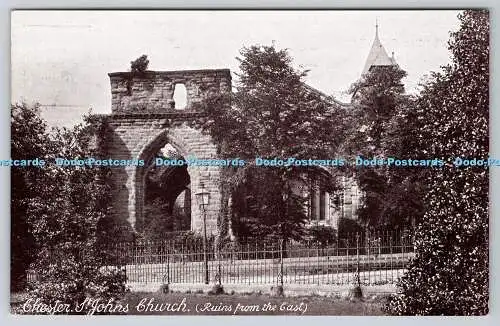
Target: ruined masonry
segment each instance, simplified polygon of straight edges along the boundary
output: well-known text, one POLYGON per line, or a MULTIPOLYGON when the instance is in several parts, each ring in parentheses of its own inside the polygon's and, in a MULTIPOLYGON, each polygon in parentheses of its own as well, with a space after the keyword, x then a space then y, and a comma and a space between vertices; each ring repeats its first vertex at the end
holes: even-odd
MULTIPOLYGON (((116 159, 139 159, 149 163, 161 148, 168 144, 172 145, 183 157, 192 156, 200 158, 217 158, 216 147, 209 136, 193 126, 201 114, 195 105, 211 94, 231 93, 231 75, 228 69, 212 70, 154 71, 147 71, 143 73, 117 72, 109 74, 112 94, 112 114, 107 117, 110 134, 107 141, 107 156, 116 159), (183 85, 186 90, 186 106, 182 109, 177 109, 173 97, 176 86, 183 85)), ((122 221, 135 230, 141 230, 144 214, 144 190, 146 168, 138 166, 128 166, 126 167, 113 169, 112 191, 113 201, 113 217, 115 221, 122 221)), ((191 202, 191 230, 200 232, 203 228, 202 214, 195 194, 203 183, 205 191, 210 192, 210 200, 206 210, 207 232, 215 233, 221 202, 220 185, 220 172, 218 167, 188 167, 190 183, 188 187, 193 195, 191 202)), ((220 105, 230 105, 230 103, 223 103, 220 105)))

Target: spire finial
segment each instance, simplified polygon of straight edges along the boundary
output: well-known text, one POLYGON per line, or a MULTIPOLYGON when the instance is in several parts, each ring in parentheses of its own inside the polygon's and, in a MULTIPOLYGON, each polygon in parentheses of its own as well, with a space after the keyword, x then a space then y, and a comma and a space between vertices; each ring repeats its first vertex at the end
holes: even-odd
POLYGON ((376 26, 375 24, 376 30, 376 35, 378 38, 378 26, 379 28, 378 21, 378 17, 376 17, 376 26))

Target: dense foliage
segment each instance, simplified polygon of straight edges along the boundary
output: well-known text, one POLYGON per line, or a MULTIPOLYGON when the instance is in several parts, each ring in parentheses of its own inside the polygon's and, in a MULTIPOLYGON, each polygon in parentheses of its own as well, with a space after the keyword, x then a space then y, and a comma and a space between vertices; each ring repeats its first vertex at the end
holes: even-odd
POLYGON ((418 100, 419 132, 418 138, 422 154, 439 157, 448 161, 447 167, 431 170, 428 176, 424 218, 416 233, 416 256, 405 275, 399 283, 400 293, 392 299, 388 306, 388 311, 393 314, 404 315, 479 315, 488 313, 488 167, 453 167, 452 162, 455 157, 484 159, 488 157, 489 69, 489 18, 487 10, 470 10, 460 15, 461 29, 453 33, 449 45, 453 60, 442 72, 434 74, 432 80, 426 84, 418 100))
MULTIPOLYGON (((343 117, 339 109, 323 100, 320 95, 305 87, 303 80, 307 72, 293 68, 292 61, 287 50, 279 50, 272 46, 255 45, 241 49, 239 78, 233 98, 231 107, 217 105, 216 101, 207 104, 204 110, 209 115, 205 125, 220 148, 221 156, 231 158, 239 157, 251 162, 256 158, 281 159, 292 157, 299 159, 323 159, 333 157, 341 141, 343 117)), ((317 171, 306 167, 281 167, 248 165, 240 168, 226 170, 224 179, 233 199, 233 226, 236 235, 240 237, 262 237, 267 235, 287 239, 300 239, 304 234, 304 226, 306 219, 303 194, 293 189, 301 185, 306 185, 317 171)))
POLYGON ((318 244, 320 247, 324 248, 332 245, 336 243, 337 239, 337 231, 335 228, 328 226, 316 225, 308 228, 308 240, 310 240, 314 243, 318 244))
MULTIPOLYGON (((43 172, 40 167, 29 166, 27 167, 11 169, 11 290, 15 291, 24 288, 26 281, 26 271, 35 255, 36 249, 31 226, 27 217, 30 198, 34 197, 42 190, 40 184, 43 172)), ((44 156, 49 145, 46 123, 39 117, 39 107, 22 104, 16 104, 11 107, 11 157, 19 159, 32 159, 44 156)))
MULTIPOLYGON (((33 141, 29 148, 43 147, 36 154, 47 161, 45 166, 37 170, 36 179, 30 178, 29 172, 19 168, 13 168, 13 175, 20 173, 25 178, 13 180, 13 200, 22 203, 27 225, 33 244, 29 249, 36 255, 31 267, 36 277, 36 281, 29 285, 29 296, 46 304, 54 304, 57 300, 74 306, 83 302, 84 298, 117 299, 125 290, 125 277, 123 271, 105 268, 107 256, 98 243, 98 225, 105 217, 109 208, 109 188, 107 184, 109 169, 84 166, 63 167, 54 164, 54 159, 59 157, 72 158, 99 157, 96 144, 96 136, 100 134, 103 124, 88 119, 85 124, 79 125, 72 129, 55 129, 49 134, 41 127, 36 128, 36 124, 44 125, 36 110, 23 104, 13 106, 13 148, 21 148, 22 142, 33 141), (34 137, 21 139, 21 130, 17 125, 22 121, 28 126, 35 127, 25 133, 39 132, 39 138, 34 137), (24 183, 31 190, 26 194, 19 194, 14 190, 24 183)), ((13 210, 13 218, 17 217, 17 212, 13 210)), ((18 254, 13 247, 13 255, 18 254)), ((18 158, 14 152, 13 159, 18 158)))
MULTIPOLYGON (((415 154, 414 138, 412 134, 415 130, 415 122, 413 110, 413 101, 409 96, 404 94, 404 87, 402 81, 407 73, 396 65, 391 66, 375 66, 357 82, 351 86, 354 106, 350 113, 350 132, 345 144, 346 152, 353 160, 357 157, 368 160, 392 157, 397 159, 418 158, 415 154)), ((397 227, 413 225, 420 219, 423 213, 422 208, 422 195, 423 191, 420 180, 422 173, 425 169, 407 167, 381 166, 379 167, 357 168, 354 175, 363 193, 363 204, 358 213, 363 224, 370 227, 397 227)))
POLYGON ((149 65, 149 61, 147 57, 147 55, 141 55, 141 56, 133 61, 131 61, 131 65, 130 69, 132 73, 144 73, 147 69, 149 65))

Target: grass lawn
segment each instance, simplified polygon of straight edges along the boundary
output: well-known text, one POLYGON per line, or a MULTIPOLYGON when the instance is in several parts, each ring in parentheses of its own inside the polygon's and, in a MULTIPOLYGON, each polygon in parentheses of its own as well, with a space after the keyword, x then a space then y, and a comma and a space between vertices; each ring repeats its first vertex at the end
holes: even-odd
POLYGON ((347 299, 312 296, 304 297, 273 297, 265 295, 245 295, 233 294, 213 295, 188 293, 128 293, 124 300, 129 306, 129 314, 168 315, 383 315, 382 308, 384 300, 380 298, 373 300, 360 300, 352 301, 347 299))

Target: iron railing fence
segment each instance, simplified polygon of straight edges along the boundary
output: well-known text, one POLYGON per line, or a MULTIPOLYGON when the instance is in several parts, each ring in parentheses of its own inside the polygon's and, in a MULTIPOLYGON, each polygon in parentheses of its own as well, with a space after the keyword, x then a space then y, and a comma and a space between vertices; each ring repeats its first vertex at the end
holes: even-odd
POLYGON ((409 261, 414 255, 414 241, 412 231, 399 231, 369 232, 348 234, 330 243, 309 240, 301 242, 287 241, 258 241, 241 244, 236 243, 218 244, 214 237, 203 246, 203 239, 191 239, 187 242, 177 241, 140 241, 111 245, 101 252, 106 256, 107 266, 111 268, 121 268, 125 270, 128 282, 139 283, 203 283, 207 281, 206 276, 208 270, 208 282, 259 284, 277 283, 314 284, 350 284, 357 275, 362 284, 377 284, 394 283, 403 273, 409 261))

